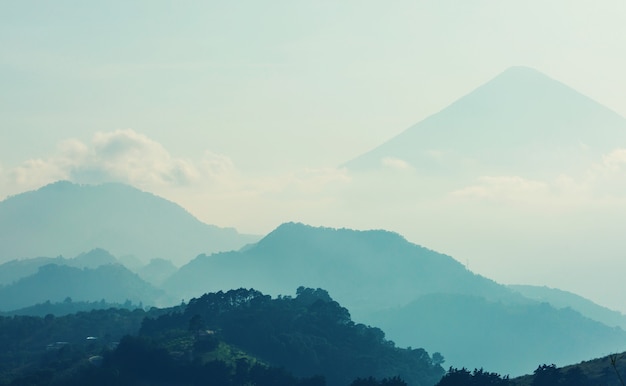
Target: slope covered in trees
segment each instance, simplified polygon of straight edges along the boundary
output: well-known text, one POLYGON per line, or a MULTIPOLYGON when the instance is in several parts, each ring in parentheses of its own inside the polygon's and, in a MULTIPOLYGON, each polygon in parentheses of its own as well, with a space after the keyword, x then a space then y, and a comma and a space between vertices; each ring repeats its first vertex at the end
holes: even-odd
POLYGON ((283 294, 300 285, 316 288, 324 288, 349 309, 357 321, 378 326, 385 330, 392 339, 404 346, 420 346, 431 352, 438 351, 445 353, 449 364, 458 367, 483 367, 513 376, 532 372, 538 362, 566 364, 626 348, 626 332, 596 323, 571 310, 561 310, 528 298, 503 285, 471 272, 453 258, 411 243, 398 234, 381 230, 361 231, 346 229, 317 228, 300 224, 288 223, 280 226, 256 244, 242 251, 200 256, 184 266, 164 283, 165 288, 183 298, 189 298, 189 294, 233 288, 252 287, 273 294, 283 294), (501 342, 517 342, 512 346, 501 342), (559 349, 561 343, 569 349, 559 349))
POLYGON ((348 385, 361 379, 390 386, 413 385, 433 385, 442 377, 441 358, 434 360, 423 349, 400 349, 387 340, 380 329, 353 323, 347 310, 331 299, 325 290, 300 287, 296 297, 272 298, 257 291, 243 289, 206 294, 183 305, 163 310, 102 310, 59 317, 0 317, 0 342, 6 349, 0 358, 0 384, 61 385, 108 385, 112 384, 129 385, 143 384, 160 385, 242 385, 248 383, 260 385, 348 385))

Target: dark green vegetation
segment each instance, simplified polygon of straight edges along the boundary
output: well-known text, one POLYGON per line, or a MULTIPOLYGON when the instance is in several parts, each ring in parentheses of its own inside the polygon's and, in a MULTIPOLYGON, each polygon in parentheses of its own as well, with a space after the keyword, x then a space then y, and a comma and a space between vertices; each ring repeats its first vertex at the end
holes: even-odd
POLYGON ((44 317, 20 316, 0 317, 0 383, 4 384, 31 385, 47 384, 48 380, 74 375, 79 368, 87 363, 88 358, 109 349, 125 335, 137 333, 146 314, 143 310, 108 309, 85 312, 59 317, 48 315, 44 317))
POLYGON ((215 291, 224 288, 252 287, 275 295, 288 292, 299 285, 327 289, 340 302, 350 309, 356 320, 381 327, 391 339, 402 345, 422 347, 431 352, 443 352, 451 366, 482 367, 505 374, 518 375, 531 373, 538 363, 554 363, 565 365, 626 348, 626 335, 624 331, 595 322, 572 310, 556 308, 525 297, 516 291, 469 271, 454 259, 408 242, 397 234, 384 231, 357 231, 345 229, 316 228, 300 224, 289 223, 282 225, 259 242, 242 251, 200 256, 184 266, 164 283, 164 289, 185 299, 204 290, 215 291))
POLYGON ((459 369, 451 367, 443 378, 435 386, 589 386, 593 385, 612 386, 624 386, 624 375, 626 375, 626 353, 609 356, 560 368, 553 364, 549 365, 543 364, 537 367, 532 374, 517 378, 511 379, 507 376, 478 369, 471 371, 464 368, 459 369))
POLYGON ((459 369, 451 367, 441 380, 437 384, 436 386, 512 386, 515 384, 510 381, 508 376, 503 377, 499 374, 486 371, 482 369, 475 369, 471 372, 464 368, 459 369))
POLYGON ((59 317, 0 317, 0 344, 4 347, 0 359, 0 378, 4 384, 121 385, 151 384, 158 385, 243 385, 249 382, 260 385, 348 385, 358 378, 388 385, 434 385, 445 372, 440 366, 441 358, 434 360, 422 349, 400 349, 385 338, 381 330, 352 322, 348 311, 330 298, 326 291, 300 287, 295 298, 283 297, 273 299, 257 291, 243 289, 207 294, 184 305, 167 310, 102 310, 59 317))
POLYGON ((154 258, 163 258, 182 264, 198 254, 237 249, 248 243, 256 241, 258 237, 238 234, 234 229, 220 228, 202 223, 178 205, 156 196, 122 184, 105 184, 96 186, 78 185, 67 182, 57 182, 37 190, 10 197, 0 202, 0 263, 13 259, 30 258, 41 256, 73 256, 98 247, 103 248, 118 256, 133 255, 144 261, 154 258))
POLYGON ((533 374, 517 378, 513 380, 515 386, 587 386, 591 385, 614 386, 624 386, 624 378, 626 375, 626 353, 614 354, 600 358, 571 365, 560 368, 554 365, 542 365, 536 368, 533 374))

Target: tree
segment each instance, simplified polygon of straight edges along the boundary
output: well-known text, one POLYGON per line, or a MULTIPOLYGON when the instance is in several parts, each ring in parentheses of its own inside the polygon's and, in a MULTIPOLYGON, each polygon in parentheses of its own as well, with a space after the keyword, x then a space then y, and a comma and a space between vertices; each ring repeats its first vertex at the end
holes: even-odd
POLYGON ((476 369, 472 372, 464 368, 460 369, 453 368, 451 367, 445 376, 437 384, 437 386, 508 386, 510 383, 508 376, 502 378, 498 373, 487 372, 482 369, 476 369))
POLYGON ((189 323, 188 330, 196 334, 201 330, 204 328, 204 323, 203 319, 200 314, 195 314, 189 321, 189 323))
POLYGON ((434 366, 440 365, 444 363, 445 361, 445 359, 442 354, 438 352, 434 352, 432 355, 432 362, 434 366))
POLYGON ((561 379, 561 375, 559 371, 554 364, 548 365, 544 364, 539 366, 534 372, 534 376, 531 386, 553 386, 559 384, 561 379))

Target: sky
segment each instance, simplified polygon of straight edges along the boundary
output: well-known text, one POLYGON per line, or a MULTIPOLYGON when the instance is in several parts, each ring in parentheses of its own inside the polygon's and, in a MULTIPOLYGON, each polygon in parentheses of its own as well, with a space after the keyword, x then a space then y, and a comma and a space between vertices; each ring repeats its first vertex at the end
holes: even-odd
MULTIPOLYGON (((534 67, 626 117, 626 3, 622 1, 467 1, 303 1, 177 2, 152 0, 93 2, 67 1, 0 1, 0 200, 63 178, 80 183, 124 182, 177 202, 204 222, 235 228, 244 233, 264 234, 286 221, 300 221, 314 225, 362 229, 383 228, 401 233, 409 240, 453 256, 474 271, 504 283, 525 283, 564 288, 626 313, 626 302, 619 297, 626 247, 620 240, 621 186, 616 184, 611 200, 587 202, 546 214, 541 182, 530 185, 511 176, 501 188, 525 199, 495 203, 417 199, 406 208, 398 169, 380 177, 389 187, 366 185, 340 165, 386 141, 458 99, 513 65, 534 67)), ((477 189, 495 183, 486 176, 477 182, 477 189)))

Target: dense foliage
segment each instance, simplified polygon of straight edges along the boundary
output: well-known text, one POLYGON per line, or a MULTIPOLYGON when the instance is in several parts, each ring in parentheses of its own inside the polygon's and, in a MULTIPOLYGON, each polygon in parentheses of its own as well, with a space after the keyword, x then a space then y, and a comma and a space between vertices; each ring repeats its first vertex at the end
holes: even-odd
POLYGON ((108 349, 126 335, 136 333, 147 313, 142 310, 109 309, 78 313, 61 317, 56 317, 50 314, 42 318, 29 316, 0 317, 0 378, 0 383, 6 383, 24 378, 31 379, 38 373, 44 378, 67 369, 84 359, 108 349))
POLYGON ((513 385, 508 376, 503 377, 499 374, 485 371, 482 369, 476 369, 472 372, 464 368, 458 369, 451 367, 444 377, 439 382, 436 386, 511 386, 513 385))
POLYGON ((274 299, 257 291, 243 289, 207 294, 184 305, 165 310, 100 310, 57 317, 48 314, 45 318, 20 316, 0 317, 0 343, 4 348, 0 353, 0 385, 141 385, 284 385, 288 386, 319 385, 339 386, 378 385, 394 386, 435 384, 443 374, 440 354, 435 361, 422 349, 400 349, 386 339, 381 330, 352 322, 348 311, 330 298, 326 291, 300 287, 295 298, 281 297, 274 299))
POLYGON ((355 378, 371 376, 382 378, 400 376, 412 385, 432 385, 440 378, 444 371, 438 363, 434 363, 428 354, 422 349, 413 350, 396 348, 393 342, 386 340, 383 332, 379 329, 352 322, 348 311, 330 298, 326 291, 299 287, 296 298, 282 297, 274 299, 257 291, 242 289, 208 294, 190 301, 183 313, 164 315, 156 319, 145 319, 140 333, 151 337, 167 328, 181 328, 191 323, 193 327, 217 332, 224 341, 241 348, 266 362, 287 368, 298 376, 308 377, 323 373, 330 385, 345 385, 355 378))

